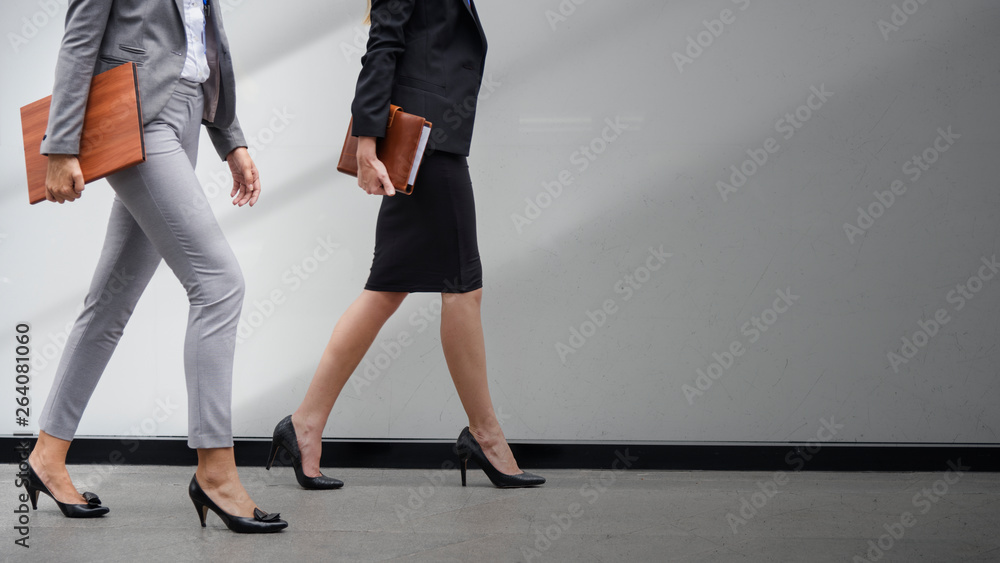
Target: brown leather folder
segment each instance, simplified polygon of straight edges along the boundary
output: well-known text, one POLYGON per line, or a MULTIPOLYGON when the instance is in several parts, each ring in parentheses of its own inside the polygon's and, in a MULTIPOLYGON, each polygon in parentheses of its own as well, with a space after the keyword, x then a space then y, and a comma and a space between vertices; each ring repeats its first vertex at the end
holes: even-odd
MULTIPOLYGON (((421 162, 432 123, 419 116, 403 112, 399 106, 391 105, 385 136, 376 140, 376 154, 386 167, 392 185, 398 191, 407 195, 412 194, 414 181, 421 162)), ((342 151, 337 167, 338 171, 356 177, 358 173, 357 159, 358 137, 353 136, 353 116, 350 121, 342 151)))
MULTIPOLYGON (((130 61, 93 77, 86 108, 78 157, 85 182, 89 183, 145 160, 145 151, 136 65, 130 61)), ((21 118, 30 204, 45 200, 45 183, 48 158, 38 152, 47 127, 51 96, 21 107, 21 118)))

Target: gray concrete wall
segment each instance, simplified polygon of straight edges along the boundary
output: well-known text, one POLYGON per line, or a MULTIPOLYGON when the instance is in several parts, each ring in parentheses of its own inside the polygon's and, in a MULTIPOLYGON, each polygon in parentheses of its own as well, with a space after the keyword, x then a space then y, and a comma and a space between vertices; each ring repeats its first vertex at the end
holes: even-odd
MULTIPOLYGON (((1000 8, 990 2, 716 0, 711 2, 480 0, 479 9, 491 45, 470 163, 477 197, 480 247, 485 268, 484 316, 492 393, 509 438, 543 440, 944 442, 997 443, 1000 280, 995 278, 1000 196, 997 187, 1000 8)), ((359 293, 369 272, 378 200, 360 193, 352 179, 334 172, 367 31, 360 23, 364 2, 221 0, 237 66, 240 116, 254 149, 265 192, 256 208, 233 209, 228 202, 227 173, 204 136, 198 173, 245 272, 248 290, 237 354, 234 403, 237 436, 268 436, 275 422, 298 406, 336 318, 359 293)), ((17 107, 49 93, 65 8, 60 2, 8 1, 1 6, 3 85, 0 95, 0 317, 0 358, 12 365, 14 324, 29 321, 33 343, 32 417, 35 421, 50 387, 65 331, 82 302, 100 247, 113 193, 104 182, 93 185, 76 204, 27 206, 17 107)), ((466 421, 440 353, 436 296, 414 294, 389 323, 336 406, 326 435, 368 438, 453 438, 466 421)), ((187 433, 181 355, 186 310, 184 291, 164 267, 147 291, 80 427, 81 435, 177 436, 187 433)), ((7 415, 0 419, 0 434, 20 430, 7 415)))

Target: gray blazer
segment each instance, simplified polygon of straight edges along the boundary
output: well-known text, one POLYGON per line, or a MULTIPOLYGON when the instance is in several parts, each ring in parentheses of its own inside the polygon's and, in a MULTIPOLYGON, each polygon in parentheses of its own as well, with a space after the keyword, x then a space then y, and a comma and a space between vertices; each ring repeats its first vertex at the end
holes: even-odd
MULTIPOLYGON (((186 57, 186 35, 183 22, 183 0, 69 0, 64 34, 56 67, 55 80, 47 130, 39 151, 43 154, 78 154, 84 114, 92 76, 128 61, 137 63, 142 112, 144 124, 153 120, 167 103, 179 79, 186 57)), ((203 119, 216 150, 223 159, 234 148, 247 145, 235 114, 235 81, 228 43, 223 26, 220 7, 211 0, 206 32, 207 54, 211 75, 204 85, 205 107, 203 119)))

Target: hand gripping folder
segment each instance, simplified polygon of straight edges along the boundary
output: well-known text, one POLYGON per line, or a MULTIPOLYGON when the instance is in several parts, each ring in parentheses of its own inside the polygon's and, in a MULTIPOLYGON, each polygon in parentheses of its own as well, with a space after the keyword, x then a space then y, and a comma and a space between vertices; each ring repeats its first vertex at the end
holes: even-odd
MULTIPOLYGON (((407 195, 412 194, 414 184, 430 133, 432 123, 419 116, 403 112, 399 106, 391 105, 385 137, 376 140, 376 154, 386 167, 390 179, 395 189, 407 195)), ((356 177, 358 173, 357 159, 358 137, 352 135, 353 129, 353 116, 348 128, 341 155, 337 167, 338 171, 356 177)))

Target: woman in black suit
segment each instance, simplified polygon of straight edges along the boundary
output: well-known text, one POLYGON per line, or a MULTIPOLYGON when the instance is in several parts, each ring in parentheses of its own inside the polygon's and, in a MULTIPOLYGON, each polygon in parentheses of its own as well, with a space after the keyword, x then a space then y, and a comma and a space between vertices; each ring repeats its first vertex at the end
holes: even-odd
POLYGON ((483 333, 481 321, 482 273, 476 237, 474 199, 467 161, 487 45, 475 6, 468 0, 377 0, 369 3, 370 35, 352 106, 354 134, 359 136, 358 159, 358 185, 368 194, 384 196, 378 216, 374 260, 365 290, 338 321, 305 397, 297 411, 276 425, 268 468, 280 446, 290 452, 299 483, 306 488, 338 488, 343 483, 320 474, 321 435, 337 397, 384 324, 410 292, 442 292, 441 339, 446 361, 469 421, 456 444, 464 486, 466 462, 473 458, 497 487, 519 487, 543 484, 544 478, 520 471, 495 416, 488 388, 483 333), (376 156, 376 139, 385 135, 390 101, 409 113, 420 115, 433 123, 431 138, 411 195, 397 196, 383 165, 376 156))

